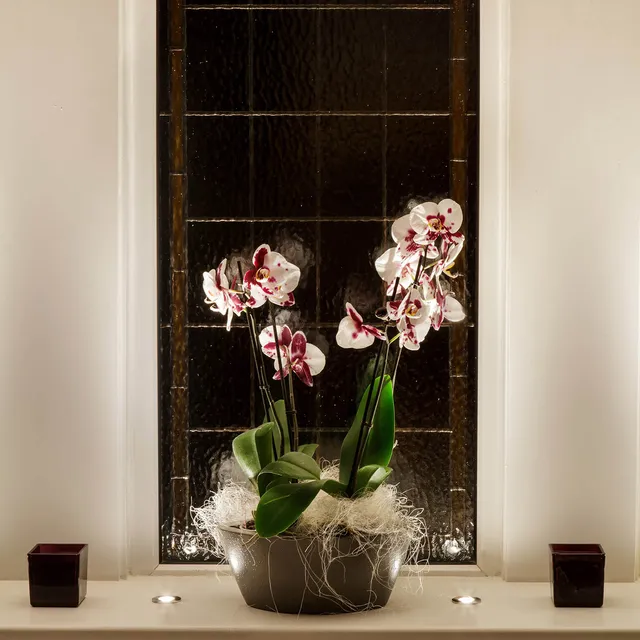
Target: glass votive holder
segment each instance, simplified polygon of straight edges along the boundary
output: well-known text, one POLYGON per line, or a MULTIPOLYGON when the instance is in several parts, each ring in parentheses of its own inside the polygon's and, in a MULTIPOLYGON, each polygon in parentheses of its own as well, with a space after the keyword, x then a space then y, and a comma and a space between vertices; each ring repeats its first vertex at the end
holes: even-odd
POLYGON ((33 607, 78 607, 86 597, 87 587, 88 544, 37 544, 28 554, 30 602, 33 607))
POLYGON ((602 607, 604 599, 604 580, 605 554, 600 544, 550 544, 552 594, 554 605, 558 607, 602 607))

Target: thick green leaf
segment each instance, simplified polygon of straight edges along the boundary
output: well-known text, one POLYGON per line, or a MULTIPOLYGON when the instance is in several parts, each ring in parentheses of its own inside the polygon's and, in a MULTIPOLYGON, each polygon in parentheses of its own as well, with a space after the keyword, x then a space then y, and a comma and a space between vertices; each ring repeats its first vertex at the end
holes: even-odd
POLYGON ((313 458, 301 452, 290 452, 285 454, 277 460, 272 462, 262 469, 261 474, 265 474, 277 475, 299 480, 309 480, 320 479, 321 469, 313 458))
POLYGON ((327 493, 333 496, 337 497, 341 497, 346 495, 347 486, 335 480, 327 479, 324 482, 322 489, 327 493))
POLYGON ((277 485, 269 489, 261 498, 255 513, 255 524, 258 535, 262 537, 272 537, 278 535, 290 527, 300 516, 313 500, 322 488, 324 481, 320 480, 316 481, 277 485))
POLYGON ((313 456, 319 445, 317 444, 303 444, 298 447, 298 451, 304 454, 309 456, 313 456))
POLYGON ((264 467, 271 463, 274 459, 271 430, 275 427, 273 423, 266 423, 257 428, 249 430, 241 434, 234 439, 232 443, 233 452, 236 459, 248 479, 255 482, 256 477, 264 467))
MULTIPOLYGON (((359 407, 350 429, 343 441, 340 456, 340 465, 339 478, 341 483, 347 485, 348 483, 355 457, 359 434, 361 429, 364 416, 364 411, 369 393, 370 384, 365 390, 360 401, 359 407)), ((380 384, 380 377, 375 380, 371 403, 375 401, 376 394, 380 384)), ((389 378, 387 375, 385 379, 389 378)))
POLYGON ((265 494, 264 493, 274 486, 281 484, 288 484, 292 482, 290 478, 280 476, 276 476, 269 474, 260 474, 257 479, 258 483, 258 488, 260 497, 265 494))
POLYGON ((367 440, 361 461, 360 466, 378 465, 386 468, 390 463, 395 442, 395 416, 393 388, 390 376, 386 375, 379 402, 367 440))
POLYGON ((371 464, 360 468, 357 473, 356 486, 356 493, 362 493, 368 491, 373 491, 381 485, 392 472, 391 468, 375 464, 371 464))
MULTIPOLYGON (((275 416, 272 407, 269 408, 269 418, 271 422, 275 422, 277 428, 278 421, 284 432, 282 435, 278 434, 278 438, 283 439, 284 443, 284 453, 290 452, 291 448, 287 417, 286 414, 286 406, 284 400, 282 399, 275 402, 275 416)), ((278 451, 280 454, 280 442, 276 441, 278 447, 278 451)), ((276 440, 275 435, 273 440, 276 440)))

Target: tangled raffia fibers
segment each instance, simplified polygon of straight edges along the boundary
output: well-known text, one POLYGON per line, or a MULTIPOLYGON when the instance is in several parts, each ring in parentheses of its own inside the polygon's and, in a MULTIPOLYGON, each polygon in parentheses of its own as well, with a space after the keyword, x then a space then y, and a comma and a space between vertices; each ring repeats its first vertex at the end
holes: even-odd
MULTIPOLYGON (((390 556, 405 555, 405 564, 417 564, 423 547, 428 543, 427 528, 420 509, 414 507, 395 485, 384 484, 375 491, 355 499, 337 497, 321 492, 314 500, 288 532, 299 538, 298 549, 300 557, 307 569, 308 587, 316 593, 340 603, 347 611, 352 609, 352 604, 330 587, 327 580, 329 568, 333 563, 343 561, 346 555, 338 548, 338 540, 347 533, 352 539, 348 556, 365 554, 371 563, 374 577, 382 583, 383 579, 378 570, 390 556), (320 575, 313 571, 307 559, 309 550, 312 545, 317 545, 321 562, 320 575)), ((259 498, 251 486, 229 482, 216 492, 202 507, 192 509, 195 526, 201 534, 211 536, 214 553, 224 559, 224 550, 218 531, 219 525, 241 524, 251 520, 259 498)), ((338 479, 338 465, 325 463, 321 478, 338 479)))
POLYGON ((251 520, 258 503, 259 498, 252 486, 229 481, 206 500, 202 507, 191 509, 194 526, 201 536, 206 536, 210 541, 209 547, 213 554, 221 558, 226 558, 219 531, 219 525, 242 525, 251 520))

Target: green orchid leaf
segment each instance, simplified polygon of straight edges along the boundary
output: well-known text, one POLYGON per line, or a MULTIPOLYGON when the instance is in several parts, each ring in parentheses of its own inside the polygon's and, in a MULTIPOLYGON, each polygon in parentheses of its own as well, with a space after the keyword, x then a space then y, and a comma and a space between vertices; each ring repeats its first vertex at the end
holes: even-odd
POLYGON ((321 470, 317 463, 312 457, 300 452, 289 452, 280 457, 278 460, 272 462, 263 468, 259 475, 267 474, 283 476, 288 478, 300 480, 309 480, 320 479, 321 470))
POLYGON ((357 473, 356 482, 356 494, 361 494, 368 491, 374 491, 388 478, 392 471, 391 468, 375 464, 371 464, 360 468, 357 473))
POLYGON ((388 466, 392 457, 395 440, 395 414, 393 390, 393 385, 389 376, 385 376, 380 399, 368 437, 360 464, 361 468, 370 465, 388 466))
POLYGON ((304 454, 309 456, 313 456, 319 445, 317 444, 303 444, 298 447, 298 451, 304 454))
POLYGON ((258 487, 258 491, 260 496, 264 495, 264 493, 274 486, 282 484, 288 484, 292 482, 291 478, 280 476, 275 476, 271 474, 263 474, 258 475, 257 481, 258 487))
POLYGON ((275 405, 275 415, 272 407, 269 407, 269 422, 275 422, 277 427, 279 421, 284 433, 276 436, 274 434, 274 442, 276 442, 278 452, 281 452, 280 446, 283 440, 285 454, 291 451, 290 439, 286 411, 286 406, 284 400, 280 399, 274 403, 275 405))
POLYGON ((274 423, 266 423, 257 428, 246 431, 235 438, 232 443, 232 447, 235 458, 248 479, 255 483, 255 479, 262 469, 274 461, 274 456, 272 444, 272 429, 276 428, 274 423))
POLYGON ((324 481, 319 480, 308 482, 303 482, 292 484, 282 484, 271 487, 261 498, 255 513, 255 524, 258 535, 265 538, 276 536, 288 529, 300 516, 311 503, 322 488, 324 481))
MULTIPOLYGON (((360 431, 363 426, 364 412, 369 393, 370 384, 365 390, 362 396, 357 412, 350 429, 344 439, 342 445, 340 457, 340 467, 339 476, 340 482, 346 485, 348 484, 355 457, 360 431)), ((375 401, 376 394, 380 384, 380 376, 374 382, 371 403, 375 401)), ((385 380, 390 380, 389 376, 385 376, 385 380)))
POLYGON ((324 483, 322 489, 327 493, 333 496, 338 497, 342 497, 346 495, 347 487, 346 485, 334 480, 327 479, 323 481, 324 483))

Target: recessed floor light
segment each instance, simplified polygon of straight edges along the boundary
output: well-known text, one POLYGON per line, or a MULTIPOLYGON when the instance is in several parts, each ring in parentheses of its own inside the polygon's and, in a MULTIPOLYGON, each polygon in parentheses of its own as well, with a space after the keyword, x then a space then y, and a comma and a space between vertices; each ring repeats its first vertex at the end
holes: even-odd
POLYGON ((181 597, 177 596, 169 595, 162 595, 151 598, 153 603, 166 604, 171 604, 176 603, 181 601, 181 597))
POLYGON ((452 602, 457 604, 472 605, 481 603, 481 598, 467 595, 463 596, 460 596, 452 598, 452 602))

